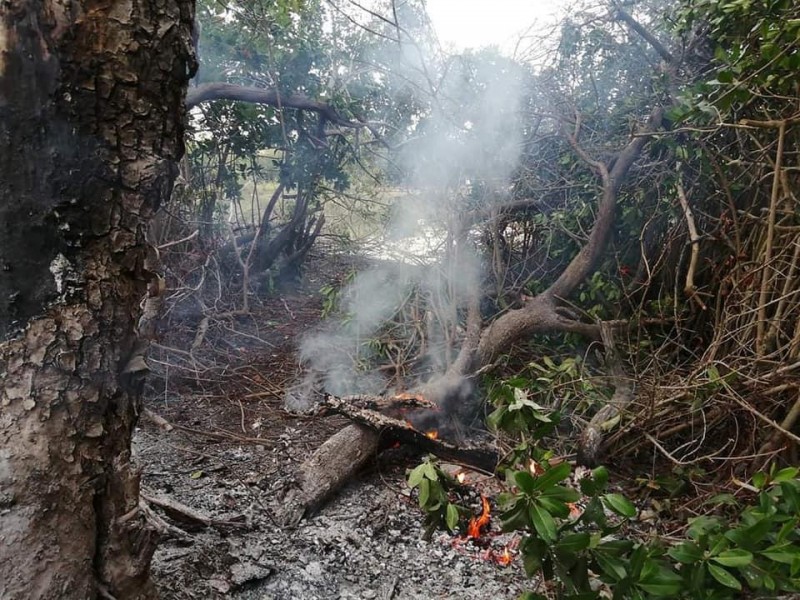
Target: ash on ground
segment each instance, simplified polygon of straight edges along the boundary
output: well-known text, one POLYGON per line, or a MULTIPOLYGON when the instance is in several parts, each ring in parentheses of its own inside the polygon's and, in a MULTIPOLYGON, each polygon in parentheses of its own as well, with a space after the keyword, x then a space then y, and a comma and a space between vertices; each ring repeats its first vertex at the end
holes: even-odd
MULTIPOLYGON (((154 557, 153 574, 164 600, 221 598, 272 600, 380 599, 384 600, 475 599, 513 599, 534 584, 525 577, 518 559, 506 567, 486 559, 472 542, 460 543, 451 534, 435 534, 430 542, 423 541, 424 517, 405 485, 405 470, 419 463, 418 456, 387 463, 383 458, 353 481, 314 516, 304 519, 296 529, 281 528, 273 519, 287 485, 303 461, 335 432, 350 424, 343 418, 296 415, 285 411, 284 396, 298 376, 297 341, 318 323, 322 312, 320 285, 344 278, 354 264, 327 258, 309 273, 299 290, 255 304, 248 318, 211 320, 201 348, 194 349, 187 363, 187 350, 196 338, 197 324, 188 318, 169 322, 169 337, 151 352, 153 374, 149 379, 145 406, 175 427, 169 432, 144 418, 133 442, 137 460, 143 469, 143 496, 176 501, 216 521, 211 527, 199 528, 152 505, 152 509, 170 527, 154 557)), ((507 540, 492 538, 500 546, 507 540)))
POLYGON ((146 425, 135 438, 139 460, 145 464, 144 493, 174 499, 220 522, 217 526, 189 532, 184 536, 168 536, 156 553, 153 571, 164 598, 234 598, 251 600, 418 599, 447 598, 473 600, 517 598, 530 584, 517 561, 506 567, 487 560, 485 551, 448 533, 435 534, 430 542, 423 541, 422 515, 405 489, 403 467, 396 466, 385 472, 367 472, 331 500, 317 515, 304 519, 296 529, 283 529, 272 521, 280 488, 311 449, 309 437, 296 428, 269 445, 210 444, 201 436, 175 431, 167 433, 146 425))

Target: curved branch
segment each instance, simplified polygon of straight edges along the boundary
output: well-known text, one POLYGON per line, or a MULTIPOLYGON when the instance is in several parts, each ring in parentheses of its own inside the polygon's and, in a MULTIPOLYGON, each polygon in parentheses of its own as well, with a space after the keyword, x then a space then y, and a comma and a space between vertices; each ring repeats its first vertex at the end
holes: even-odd
MULTIPOLYGON (((491 324, 482 334, 474 364, 470 368, 491 363, 495 358, 517 340, 532 333, 552 331, 575 332, 596 338, 598 330, 596 325, 584 323, 563 317, 556 312, 558 298, 567 298, 581 282, 592 272, 601 256, 612 227, 619 190, 631 167, 641 153, 648 137, 636 136, 618 153, 611 169, 604 164, 590 158, 577 143, 576 135, 567 135, 577 154, 598 172, 604 186, 595 222, 586 243, 549 288, 537 296, 527 301, 523 307, 506 313, 491 324)), ((651 132, 657 130, 662 120, 663 108, 657 107, 652 110, 645 130, 651 132)))
POLYGON ((234 100, 267 105, 279 108, 290 108, 315 112, 328 121, 342 127, 361 128, 364 124, 350 121, 344 118, 332 107, 327 103, 311 99, 303 94, 295 94, 283 95, 273 88, 261 88, 218 82, 213 82, 199 85, 188 89, 185 103, 187 108, 191 108, 204 102, 216 100, 234 100))

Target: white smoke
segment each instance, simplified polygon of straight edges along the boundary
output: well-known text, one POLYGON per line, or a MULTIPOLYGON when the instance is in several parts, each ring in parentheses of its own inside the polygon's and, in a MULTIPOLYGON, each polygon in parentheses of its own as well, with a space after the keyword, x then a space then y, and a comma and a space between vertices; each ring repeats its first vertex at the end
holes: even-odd
POLYGON ((417 46, 405 64, 392 67, 406 69, 402 81, 416 81, 415 89, 431 91, 423 98, 426 107, 408 131, 408 138, 393 158, 401 167, 409 193, 396 202, 385 238, 396 246, 418 235, 420 231, 434 232, 440 239, 433 257, 427 257, 428 266, 384 261, 357 276, 343 293, 342 310, 346 322, 326 323, 321 329, 306 336, 300 343, 300 358, 310 376, 286 398, 288 408, 307 409, 315 383, 336 396, 357 393, 381 394, 391 385, 384 372, 362 369, 370 357, 368 340, 393 316, 414 285, 429 304, 424 325, 427 338, 427 361, 432 369, 428 381, 445 372, 455 350, 467 300, 480 288, 482 273, 477 237, 469 228, 469 212, 482 211, 507 196, 522 148, 521 106, 525 93, 526 74, 523 68, 492 51, 448 58, 423 64, 417 46))

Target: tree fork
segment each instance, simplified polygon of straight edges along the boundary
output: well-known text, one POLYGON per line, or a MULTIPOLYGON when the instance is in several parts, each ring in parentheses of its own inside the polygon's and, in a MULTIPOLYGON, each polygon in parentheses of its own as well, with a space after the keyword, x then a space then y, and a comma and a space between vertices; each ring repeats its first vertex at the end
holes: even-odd
MULTIPOLYGON (((580 122, 578 118, 574 133, 567 136, 576 153, 599 175, 602 183, 602 194, 599 204, 596 219, 586 243, 548 289, 527 301, 523 307, 508 312, 489 325, 483 332, 472 364, 459 374, 465 375, 493 362, 497 356, 519 339, 532 333, 555 331, 580 333, 592 337, 599 337, 599 329, 595 324, 582 322, 563 316, 558 310, 558 299, 568 297, 575 289, 594 269, 601 256, 612 227, 619 191, 631 167, 641 154, 648 136, 635 136, 616 156, 610 169, 607 165, 588 156, 578 144, 580 122)), ((652 133, 661 125, 663 111, 661 107, 655 107, 651 113, 645 131, 652 133)))
POLYGON ((145 235, 147 222, 161 203, 169 198, 183 147, 184 90, 195 65, 190 42, 195 4, 190 0, 131 0, 125 1, 21 0, 0 5, 0 371, 0 596, 11 599, 92 598, 100 595, 122 599, 154 597, 148 571, 157 536, 139 511, 139 473, 131 460, 130 441, 137 417, 147 342, 137 337, 136 320, 149 280, 157 294, 157 277, 145 235))

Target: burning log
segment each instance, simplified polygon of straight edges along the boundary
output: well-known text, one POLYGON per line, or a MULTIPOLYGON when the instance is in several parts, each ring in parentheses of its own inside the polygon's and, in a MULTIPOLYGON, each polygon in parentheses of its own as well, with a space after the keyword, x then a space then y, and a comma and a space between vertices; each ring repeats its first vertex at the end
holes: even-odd
POLYGON ((444 460, 463 464, 485 472, 493 473, 500 461, 497 452, 484 446, 471 445, 467 443, 455 444, 442 438, 436 430, 418 431, 408 419, 389 416, 371 407, 391 407, 400 414, 407 413, 408 409, 425 408, 435 411, 435 405, 420 397, 416 397, 411 405, 403 404, 409 402, 398 397, 387 399, 366 396, 356 396, 338 397, 327 395, 319 407, 340 414, 359 424, 380 432, 382 440, 390 445, 396 442, 413 446, 421 452, 433 454, 444 460))
POLYGON ((305 516, 321 507, 326 500, 356 474, 363 465, 383 448, 407 445, 421 452, 433 454, 447 461, 460 463, 485 472, 494 472, 500 458, 495 451, 484 447, 454 444, 439 437, 436 430, 419 431, 408 421, 400 417, 412 410, 436 410, 435 405, 420 396, 406 395, 390 398, 360 395, 344 397, 327 395, 319 404, 318 411, 331 411, 345 416, 355 422, 331 437, 300 467, 298 475, 284 496, 278 519, 284 526, 294 526, 305 516), (388 416, 383 411, 390 412, 398 416, 388 416))

